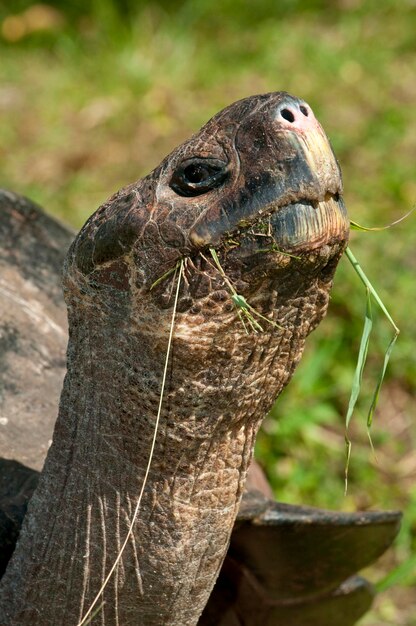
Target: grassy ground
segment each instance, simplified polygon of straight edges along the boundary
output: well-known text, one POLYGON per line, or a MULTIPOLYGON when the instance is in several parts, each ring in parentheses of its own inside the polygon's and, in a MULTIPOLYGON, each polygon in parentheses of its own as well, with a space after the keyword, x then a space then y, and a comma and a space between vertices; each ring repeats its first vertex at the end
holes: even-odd
MULTIPOLYGON (((416 14, 414 2, 339 0, 333 2, 298 0, 268 1, 226 0, 216 5, 208 0, 161 2, 125 2, 58 3, 42 5, 16 0, 0 7, 0 138, 1 185, 26 194, 76 227, 116 189, 150 171, 166 153, 227 103, 253 93, 283 89, 303 97, 311 104, 331 138, 344 172, 346 202, 353 220, 369 225, 387 224, 415 206, 416 104, 416 14)), ((331 310, 326 321, 310 339, 306 354, 293 380, 266 421, 256 449, 281 500, 341 509, 398 508, 405 512, 404 525, 396 547, 371 574, 377 581, 393 568, 393 585, 378 599, 374 610, 362 622, 363 626, 414 626, 416 622, 416 482, 416 429, 414 424, 416 375, 415 270, 415 215, 394 229, 380 233, 354 234, 350 244, 402 330, 389 370, 373 430, 377 463, 370 453, 365 427, 365 412, 391 330, 379 315, 364 381, 364 394, 351 429, 353 449, 348 496, 343 496, 344 448, 343 424, 365 308, 365 292, 345 260, 340 266, 334 288, 331 310)))

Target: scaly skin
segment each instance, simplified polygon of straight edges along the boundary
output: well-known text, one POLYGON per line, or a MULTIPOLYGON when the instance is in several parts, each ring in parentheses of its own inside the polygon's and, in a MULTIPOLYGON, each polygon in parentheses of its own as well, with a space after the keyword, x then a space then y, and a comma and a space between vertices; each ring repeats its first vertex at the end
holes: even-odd
POLYGON ((68 367, 53 441, 38 488, 32 499, 16 550, 1 586, 0 623, 5 626, 75 626, 87 610, 118 553, 127 532, 142 484, 155 424, 177 277, 172 273, 151 290, 151 285, 181 258, 186 259, 176 321, 164 403, 151 469, 133 535, 99 603, 105 602, 92 623, 108 626, 195 626, 213 586, 226 552, 260 421, 290 378, 301 356, 305 339, 325 315, 333 274, 348 238, 348 223, 340 196, 342 191, 339 170, 327 140, 311 112, 307 129, 292 128, 276 114, 284 106, 297 106, 297 101, 284 93, 250 97, 231 106, 213 118, 200 132, 172 153, 149 176, 116 194, 89 219, 67 254, 64 282, 69 321, 68 367), (183 163, 198 156, 226 163, 222 180, 197 196, 187 196, 176 182, 183 163), (265 332, 246 334, 230 299, 226 283, 210 260, 208 246, 215 245, 228 278, 251 305, 279 325, 262 323, 265 332))

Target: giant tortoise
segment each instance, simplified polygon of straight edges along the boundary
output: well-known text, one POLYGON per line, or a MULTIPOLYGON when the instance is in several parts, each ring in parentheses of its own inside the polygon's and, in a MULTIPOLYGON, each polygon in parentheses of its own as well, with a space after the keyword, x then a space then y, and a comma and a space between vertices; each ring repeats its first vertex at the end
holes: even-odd
POLYGON ((151 174, 116 193, 92 215, 71 244, 74 235, 27 200, 5 191, 0 196, 1 377, 1 540, 4 546, 3 569, 10 556, 24 516, 17 545, 2 580, 0 590, 0 625, 5 626, 73 626, 88 623, 110 626, 274 625, 279 626, 351 626, 368 609, 373 595, 371 585, 354 574, 384 552, 397 533, 400 515, 393 512, 343 514, 275 503, 262 479, 253 474, 244 490, 256 435, 261 421, 299 363, 307 335, 317 326, 326 312, 334 271, 348 241, 349 223, 343 202, 340 170, 329 143, 308 104, 281 91, 247 98, 224 109, 167 157, 151 174), (66 321, 60 289, 60 269, 64 256, 63 285, 69 320, 67 367, 52 443, 51 422, 65 365, 66 321), (37 472, 48 454, 39 481, 37 472), (162 379, 166 386, 160 405, 162 379))

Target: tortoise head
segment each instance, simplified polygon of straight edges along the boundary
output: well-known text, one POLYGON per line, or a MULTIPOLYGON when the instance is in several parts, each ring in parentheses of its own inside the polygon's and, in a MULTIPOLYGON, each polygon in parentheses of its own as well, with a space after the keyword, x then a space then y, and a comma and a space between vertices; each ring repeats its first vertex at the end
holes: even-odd
MULTIPOLYGON (((347 241, 349 226, 342 198, 342 184, 340 170, 328 140, 309 105, 283 91, 246 98, 226 108, 211 119, 200 131, 176 149, 148 176, 118 192, 89 219, 72 246, 66 268, 72 268, 87 290, 105 287, 125 294, 132 288, 149 291, 156 281, 170 272, 180 258, 188 259, 194 273, 188 279, 187 294, 182 297, 181 310, 193 307, 196 301, 216 289, 214 276, 219 274, 210 261, 209 248, 215 246, 225 271, 244 295, 250 295, 274 281, 291 272, 304 274, 321 272, 329 281, 347 241)), ((152 292, 153 302, 164 309, 172 303, 169 281, 162 281, 152 292)))

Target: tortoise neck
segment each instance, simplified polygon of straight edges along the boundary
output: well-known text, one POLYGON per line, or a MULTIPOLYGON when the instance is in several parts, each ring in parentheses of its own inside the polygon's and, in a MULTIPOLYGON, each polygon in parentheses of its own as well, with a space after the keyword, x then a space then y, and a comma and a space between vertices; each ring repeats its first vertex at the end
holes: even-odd
MULTIPOLYGON (((287 329, 273 327, 273 331, 247 336, 232 312, 201 320, 178 313, 163 408, 152 463, 133 534, 102 597, 101 624, 191 626, 196 624, 207 600, 225 556, 257 430, 273 400, 288 381, 301 354, 306 336, 326 308, 327 297, 322 298, 321 308, 311 317, 311 302, 308 296, 290 303, 282 313, 287 329)), ((91 604, 116 558, 128 531, 143 482, 155 428, 171 313, 170 309, 160 312, 157 324, 148 303, 146 316, 121 308, 108 320, 102 311, 84 310, 81 319, 71 310, 68 366, 54 438, 37 491, 33 496, 17 548, 3 583, 3 625, 50 626, 60 623, 76 624, 91 604)), ((315 304, 317 285, 311 283, 310 290, 315 304)))
MULTIPOLYGON (((15 623, 47 626, 62 623, 76 624, 89 607, 116 558, 127 533, 142 485, 150 451, 160 391, 160 358, 157 337, 135 336, 136 346, 130 341, 127 351, 120 348, 120 338, 107 337, 104 345, 102 331, 97 325, 86 326, 72 325, 68 354, 68 366, 53 440, 38 487, 32 499, 15 554, 3 582, 4 604, 4 624, 15 623), (152 371, 148 358, 156 364, 152 371)), ((98 605, 105 602, 100 612, 101 624, 166 624, 179 626, 196 624, 209 596, 224 558, 241 497, 245 475, 251 456, 259 418, 242 419, 245 415, 234 406, 230 412, 240 418, 230 423, 223 409, 226 404, 213 393, 203 394, 194 370, 179 371, 182 347, 174 344, 171 372, 152 464, 132 538, 98 605), (185 379, 193 382, 184 388, 185 379)))

